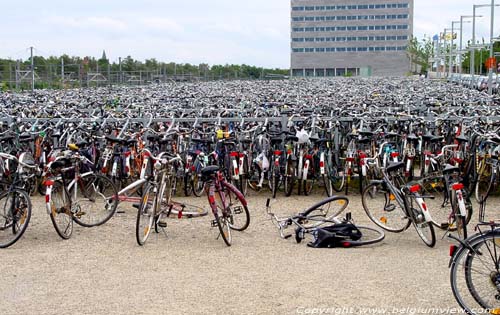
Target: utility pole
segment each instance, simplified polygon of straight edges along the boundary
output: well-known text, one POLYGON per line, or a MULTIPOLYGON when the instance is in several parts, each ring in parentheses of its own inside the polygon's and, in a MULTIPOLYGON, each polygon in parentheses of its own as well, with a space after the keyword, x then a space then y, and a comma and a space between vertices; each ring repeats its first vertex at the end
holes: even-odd
POLYGON ((16 64, 16 68, 15 77, 16 82, 15 87, 16 85, 16 90, 20 89, 19 88, 19 78, 20 64, 20 60, 17 60, 16 64))
MULTIPOLYGON (((490 58, 494 58, 493 49, 494 43, 493 39, 494 35, 494 22, 495 4, 495 0, 491 0, 491 14, 490 35, 490 58)), ((488 86, 488 94, 492 96, 493 89, 492 91, 493 67, 489 66, 488 86)))
MULTIPOLYGON (((461 16, 460 19, 460 36, 459 53, 458 58, 459 56, 459 69, 460 77, 462 74, 462 58, 463 40, 463 29, 464 19, 472 18, 474 16, 461 16)), ((465 23, 470 23, 470 21, 466 21, 465 23)))
POLYGON ((122 59, 123 58, 119 57, 119 81, 121 85, 123 83, 122 68, 122 59))
POLYGON ((474 81, 475 67, 475 49, 474 45, 476 45, 476 36, 475 32, 476 22, 476 10, 477 6, 473 4, 473 16, 472 35, 472 45, 470 61, 471 84, 471 88, 474 84, 475 80, 474 81))
MULTIPOLYGON (((31 86, 32 94, 34 91, 35 79, 34 66, 33 51, 33 47, 30 47, 31 63, 31 86)), ((493 1, 495 0, 491 0, 493 1)))
POLYGON ((63 88, 64 86, 64 60, 61 56, 61 82, 63 88))

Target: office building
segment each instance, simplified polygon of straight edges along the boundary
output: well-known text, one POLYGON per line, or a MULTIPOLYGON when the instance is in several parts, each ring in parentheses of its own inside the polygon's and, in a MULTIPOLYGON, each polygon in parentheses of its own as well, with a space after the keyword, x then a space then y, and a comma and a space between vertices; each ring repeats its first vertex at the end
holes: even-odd
POLYGON ((291 76, 325 77, 353 75, 370 76, 402 76, 410 71, 410 62, 405 50, 413 32, 413 0, 291 0, 291 76))

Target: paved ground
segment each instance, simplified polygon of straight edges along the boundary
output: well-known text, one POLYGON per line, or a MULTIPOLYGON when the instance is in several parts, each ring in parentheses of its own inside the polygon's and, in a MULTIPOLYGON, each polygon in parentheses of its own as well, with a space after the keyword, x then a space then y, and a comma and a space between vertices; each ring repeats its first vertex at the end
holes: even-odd
MULTIPOLYGON (((390 311, 412 308, 433 307, 457 307, 450 289, 448 262, 449 241, 440 238, 435 249, 429 249, 422 243, 413 229, 400 234, 388 234, 382 243, 371 247, 350 249, 312 249, 303 244, 296 244, 293 239, 282 240, 265 213, 265 194, 250 196, 251 225, 247 231, 234 234, 232 247, 226 247, 221 239, 216 239, 217 230, 210 227, 210 217, 187 220, 169 220, 168 237, 153 233, 145 247, 137 246, 135 238, 135 209, 126 205, 119 206, 127 212, 115 216, 105 225, 99 228, 87 229, 76 226, 72 239, 64 241, 58 237, 43 206, 41 197, 35 197, 32 221, 23 238, 12 247, 0 251, 0 271, 2 275, 0 290, 0 314, 273 314, 292 314, 313 312, 312 308, 329 308, 329 313, 360 313, 365 308, 386 308, 390 311)), ((280 197, 273 205, 273 211, 282 214, 292 214, 321 199, 324 195, 319 194, 308 197, 280 197)), ((351 196, 350 210, 357 222, 367 223, 368 219, 362 209, 359 196, 351 196)), ((191 203, 207 204, 204 198, 190 199, 191 203)))

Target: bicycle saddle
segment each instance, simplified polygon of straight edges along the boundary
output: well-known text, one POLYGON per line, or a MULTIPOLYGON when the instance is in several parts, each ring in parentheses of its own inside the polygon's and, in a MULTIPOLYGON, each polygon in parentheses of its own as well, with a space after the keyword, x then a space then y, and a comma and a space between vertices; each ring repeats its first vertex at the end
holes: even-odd
POLYGON ((427 135, 423 135, 422 138, 424 141, 429 141, 435 137, 434 135, 430 134, 425 134, 427 135))
POLYGON ((71 166, 71 160, 68 158, 64 158, 57 160, 51 163, 51 169, 55 170, 57 169, 71 166))
POLYGON ((283 141, 282 138, 271 138, 271 144, 278 144, 282 142, 283 141))
POLYGON ((219 167, 215 165, 211 165, 213 166, 208 166, 202 169, 201 172, 202 177, 200 178, 205 182, 211 180, 212 176, 216 174, 219 170, 219 167))
POLYGON ((209 144, 213 144, 213 141, 208 139, 200 139, 194 138, 190 140, 195 143, 209 144))
POLYGON ((416 135, 412 133, 413 134, 411 134, 407 137, 408 141, 410 141, 415 142, 419 140, 419 139, 416 135))
POLYGON ((115 137, 109 136, 105 136, 105 139, 110 142, 115 143, 119 143, 122 139, 117 138, 115 137))
POLYGON ((436 136, 438 137, 434 137, 429 140, 432 142, 439 142, 443 140, 445 138, 442 136, 436 136))
POLYGON ((458 136, 455 138, 458 142, 460 142, 464 143, 469 141, 468 138, 467 138, 462 135, 458 136))
POLYGON ((403 162, 399 162, 397 163, 392 163, 388 165, 386 169, 388 173, 389 173, 400 170, 401 169, 405 166, 405 163, 403 162))
POLYGON ((443 174, 450 174, 461 171, 459 167, 448 164, 446 164, 445 168, 443 170, 443 174))
POLYGON ((287 141, 298 142, 299 138, 298 140, 298 137, 294 136, 288 136, 284 139, 287 141))

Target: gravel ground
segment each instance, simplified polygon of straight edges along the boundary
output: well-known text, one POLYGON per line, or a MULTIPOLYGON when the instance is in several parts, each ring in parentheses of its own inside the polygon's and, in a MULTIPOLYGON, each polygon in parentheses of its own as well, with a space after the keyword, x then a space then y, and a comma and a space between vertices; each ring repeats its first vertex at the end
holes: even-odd
MULTIPOLYGON (((10 248, 1 250, 0 259, 0 270, 3 276, 0 288, 0 314, 274 314, 292 314, 313 312, 313 308, 328 308, 329 313, 360 313, 365 308, 384 308, 393 313, 404 308, 435 307, 452 308, 457 306, 450 289, 448 262, 449 240, 441 240, 442 232, 438 232, 438 243, 434 249, 426 248, 412 228, 402 234, 387 234, 384 242, 368 247, 345 249, 312 249, 291 239, 282 240, 265 211, 266 192, 249 196, 251 224, 247 231, 233 234, 233 247, 226 247, 222 240, 217 238, 217 229, 210 227, 211 216, 199 218, 168 221, 168 236, 153 233, 144 247, 138 246, 135 239, 135 224, 136 210, 126 203, 119 206, 125 213, 117 214, 104 226, 88 229, 76 225, 72 239, 64 241, 58 237, 43 207, 42 197, 33 197, 34 209, 31 223, 21 240, 10 248)), ((293 214, 322 199, 324 195, 319 193, 308 197, 293 196, 288 198, 281 196, 273 203, 273 211, 281 215, 293 214)), ((358 223, 370 222, 362 209, 359 195, 352 195, 349 209, 358 223)), ((188 202, 206 206, 206 198, 190 198, 188 202)), ((489 202, 494 205, 499 203, 497 199, 489 202)))

